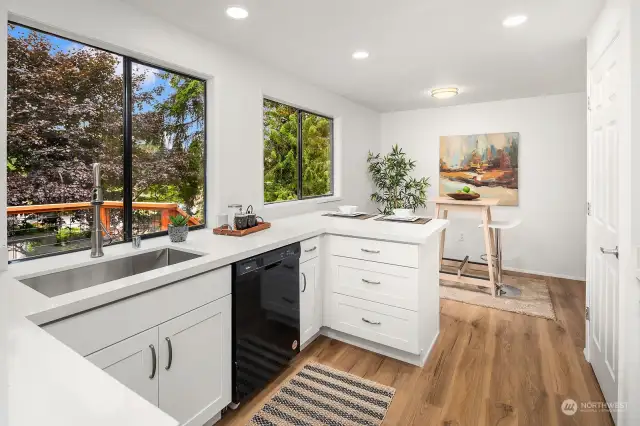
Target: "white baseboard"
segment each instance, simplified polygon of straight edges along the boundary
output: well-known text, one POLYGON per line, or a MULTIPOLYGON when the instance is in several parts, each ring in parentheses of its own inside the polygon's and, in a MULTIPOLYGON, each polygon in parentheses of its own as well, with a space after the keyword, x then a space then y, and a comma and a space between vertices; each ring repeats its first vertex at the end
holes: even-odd
POLYGON ((555 274, 546 272, 526 270, 508 267, 502 268, 506 271, 510 271, 514 272, 531 274, 550 277, 566 279, 573 280, 582 281, 586 281, 586 277, 578 277, 560 274, 555 274))

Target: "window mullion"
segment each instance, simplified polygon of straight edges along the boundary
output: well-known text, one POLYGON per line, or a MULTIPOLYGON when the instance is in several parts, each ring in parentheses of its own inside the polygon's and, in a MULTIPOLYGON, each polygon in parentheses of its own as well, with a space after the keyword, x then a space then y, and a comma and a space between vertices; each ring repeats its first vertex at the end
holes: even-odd
POLYGON ((124 209, 123 213, 124 237, 124 241, 131 241, 132 237, 133 218, 132 179, 132 111, 133 107, 132 92, 132 60, 126 56, 123 61, 124 100, 123 105, 124 135, 123 140, 124 144, 123 155, 123 205, 124 209))
POLYGON ((303 150, 302 131, 303 127, 302 122, 302 111, 298 109, 297 113, 298 121, 297 141, 298 149, 298 159, 297 163, 298 169, 297 192, 298 198, 299 200, 303 199, 303 189, 302 187, 303 179, 302 175, 303 171, 303 150))

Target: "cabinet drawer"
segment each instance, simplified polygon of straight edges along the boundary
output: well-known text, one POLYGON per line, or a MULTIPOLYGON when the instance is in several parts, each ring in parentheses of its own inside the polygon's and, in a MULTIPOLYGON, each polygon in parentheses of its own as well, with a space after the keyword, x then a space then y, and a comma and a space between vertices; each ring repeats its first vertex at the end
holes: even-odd
POLYGON ((419 354, 418 333, 418 313, 373 302, 333 293, 332 298, 332 329, 415 354, 419 354))
POLYGON ((329 254, 346 257, 396 265, 418 268, 418 246, 414 245, 374 240, 339 236, 331 235, 329 242, 329 254))
POLYGON ((304 263, 304 262, 314 258, 318 257, 320 250, 320 242, 321 240, 319 236, 317 237, 311 238, 300 242, 301 248, 301 252, 300 263, 304 263))
POLYGON ((80 354, 85 356, 190 311, 231 293, 231 267, 227 266, 216 270, 199 275, 126 299, 79 314, 44 326, 46 331, 80 354))
POLYGON ((411 310, 418 311, 418 269, 404 267, 336 256, 331 256, 331 270, 334 275, 333 284, 333 291, 341 294, 411 310))

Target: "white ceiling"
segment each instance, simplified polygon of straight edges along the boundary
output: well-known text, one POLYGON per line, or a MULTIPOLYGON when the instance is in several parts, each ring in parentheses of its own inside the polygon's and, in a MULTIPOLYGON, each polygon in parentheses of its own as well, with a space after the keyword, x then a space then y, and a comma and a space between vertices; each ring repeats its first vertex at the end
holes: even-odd
POLYGON ((603 4, 602 0, 221 0, 124 0, 190 31, 251 56, 312 83, 379 111, 394 111, 580 91, 585 90, 586 35, 603 4), (422 94, 425 89, 444 85, 459 85, 463 93, 450 100, 436 100, 422 94), (225 16, 226 6, 240 4, 249 9, 249 19, 235 22, 225 16), (503 18, 515 14, 526 14, 530 20, 520 27, 506 29, 501 25, 503 18), (371 56, 366 61, 354 61, 350 55, 357 49, 369 50, 371 56))

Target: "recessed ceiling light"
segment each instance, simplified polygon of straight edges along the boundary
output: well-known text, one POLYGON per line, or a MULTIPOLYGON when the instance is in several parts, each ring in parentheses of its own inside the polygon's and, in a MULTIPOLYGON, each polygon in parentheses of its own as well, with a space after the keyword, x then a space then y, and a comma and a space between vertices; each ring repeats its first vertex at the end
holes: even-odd
POLYGON ((352 56, 354 58, 352 59, 360 60, 365 59, 369 57, 369 52, 361 50, 354 52, 352 56))
POLYGON ((249 14, 247 10, 242 7, 236 6, 232 6, 227 8, 226 13, 229 17, 237 20, 241 20, 247 18, 249 14))
POLYGON ((439 99, 446 99, 451 98, 459 94, 460 90, 456 87, 445 87, 443 88, 436 88, 429 90, 429 94, 433 97, 439 99))
POLYGON ((513 15, 515 16, 510 16, 503 20, 503 26, 508 28, 515 27, 521 25, 527 21, 528 17, 524 15, 513 15))

